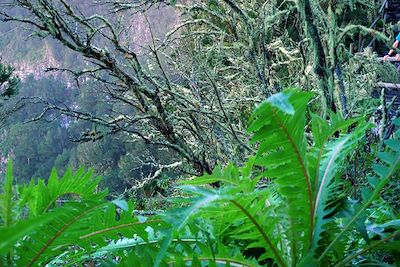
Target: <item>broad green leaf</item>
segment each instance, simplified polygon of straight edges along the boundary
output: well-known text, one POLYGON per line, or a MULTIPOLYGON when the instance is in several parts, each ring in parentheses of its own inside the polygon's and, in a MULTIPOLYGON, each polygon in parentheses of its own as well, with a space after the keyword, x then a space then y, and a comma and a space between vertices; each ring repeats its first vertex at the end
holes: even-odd
POLYGON ((24 221, 21 221, 12 226, 0 228, 0 235, 1 237, 0 242, 0 254, 6 253, 8 250, 24 237, 35 231, 45 225, 59 216, 64 212, 67 212, 67 210, 59 210, 56 212, 48 213, 32 219, 24 221))
POLYGON ((256 161, 256 165, 263 167, 266 171, 262 174, 268 178, 275 178, 274 182, 277 191, 283 200, 282 204, 279 208, 279 214, 282 224, 286 225, 285 236, 289 239, 289 243, 292 260, 296 261, 300 254, 304 253, 310 239, 312 203, 312 189, 310 173, 308 172, 307 149, 307 143, 305 135, 306 117, 305 115, 308 102, 313 94, 289 90, 276 96, 264 103, 253 113, 249 130, 254 132, 252 142, 260 142, 260 147, 257 154, 256 161))

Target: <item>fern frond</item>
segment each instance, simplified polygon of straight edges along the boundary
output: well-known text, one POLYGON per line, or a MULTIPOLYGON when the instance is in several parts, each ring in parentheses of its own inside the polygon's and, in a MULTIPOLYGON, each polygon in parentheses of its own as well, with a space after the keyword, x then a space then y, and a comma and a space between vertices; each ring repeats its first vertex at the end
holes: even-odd
MULTIPOLYGON (((309 154, 310 155, 309 159, 310 163, 309 168, 314 180, 313 192, 316 193, 318 189, 321 162, 323 158, 330 140, 334 139, 334 135, 342 133, 342 135, 347 133, 346 131, 350 126, 359 122, 364 118, 348 119, 346 120, 342 118, 340 114, 336 114, 332 112, 329 114, 330 120, 328 121, 315 114, 311 114, 311 123, 312 137, 314 143, 309 154)), ((316 195, 314 195, 315 200, 316 195)))
MULTIPOLYGON (((343 162, 349 153, 355 148, 359 141, 363 138, 366 131, 371 128, 371 125, 366 123, 362 123, 354 129, 353 128, 352 132, 325 144, 324 147, 314 150, 319 164, 318 168, 318 172, 316 192, 314 218, 315 224, 312 247, 314 251, 317 248, 323 228, 331 219, 325 218, 331 213, 333 208, 328 205, 330 200, 335 194, 335 186, 334 179, 342 170, 343 162)), ((350 124, 346 124, 347 127, 350 124)))
MULTIPOLYGON (((362 190, 365 199, 361 206, 357 212, 347 223, 342 229, 335 237, 320 256, 318 260, 322 261, 327 254, 335 245, 342 237, 346 232, 350 230, 354 223, 359 217, 363 215, 366 209, 371 205, 373 201, 377 199, 384 188, 393 176, 395 174, 399 171, 400 167, 400 130, 397 130, 395 133, 393 138, 385 141, 387 147, 386 151, 382 152, 378 154, 379 162, 373 165, 373 169, 376 175, 368 178, 369 184, 372 189, 366 188, 362 190)), ((395 125, 400 126, 400 119, 396 119, 395 125)))
POLYGON ((270 178, 275 178, 274 182, 277 191, 283 199, 279 216, 283 217, 281 223, 288 225, 285 237, 289 239, 290 251, 292 262, 297 262, 300 256, 306 253, 311 240, 313 225, 312 215, 314 211, 312 187, 312 182, 310 174, 308 170, 307 153, 307 144, 305 134, 306 117, 305 115, 308 102, 312 96, 312 94, 291 90, 274 95, 255 110, 252 116, 249 131, 254 132, 254 136, 251 142, 259 142, 260 144, 255 163, 265 169, 264 176, 270 178))
POLYGON ((4 227, 0 228, 0 236, 2 237, 0 243, 0 254, 4 254, 8 252, 19 240, 33 232, 37 231, 37 229, 41 227, 55 218, 62 212, 58 211, 56 212, 50 213, 28 220, 19 222, 14 225, 8 227, 4 227))
MULTIPOLYGON (((96 193, 96 190, 100 181, 100 177, 93 178, 93 173, 92 169, 87 172, 82 168, 75 173, 73 173, 69 168, 62 177, 58 177, 57 171, 53 169, 46 186, 44 180, 39 179, 36 184, 32 182, 27 186, 23 187, 21 191, 21 199, 26 201, 26 203, 29 207, 30 217, 37 216, 46 212, 55 207, 58 201, 83 201, 90 200, 94 201, 103 199, 107 195, 106 191, 96 193)), ((22 206, 25 203, 21 203, 22 206)))
POLYGON ((89 201, 83 202, 70 203, 65 207, 61 208, 62 212, 56 211, 60 214, 53 220, 52 220, 42 227, 38 228, 35 233, 28 235, 28 237, 17 249, 19 255, 24 255, 17 262, 17 266, 43 266, 55 256, 60 254, 60 248, 64 248, 68 245, 73 245, 75 241, 71 240, 66 245, 63 241, 60 244, 59 240, 63 240, 63 236, 67 235, 70 227, 86 216, 91 216, 93 213, 98 212, 109 205, 109 203, 101 203, 89 201))
MULTIPOLYGON (((222 241, 226 244, 231 243, 239 243, 243 244, 243 250, 247 250, 255 248, 266 249, 263 253, 257 256, 257 260, 274 259, 282 266, 287 266, 285 259, 281 257, 280 236, 278 239, 275 226, 277 222, 270 212, 274 207, 271 205, 266 206, 271 198, 270 192, 265 189, 257 189, 256 186, 258 179, 252 179, 252 173, 253 159, 250 163, 241 168, 237 168, 231 165, 224 169, 207 176, 204 180, 200 178, 203 182, 215 181, 218 180, 223 182, 227 185, 218 190, 208 190, 192 186, 183 188, 188 192, 200 196, 192 200, 193 204, 192 208, 188 207, 179 213, 171 215, 171 220, 179 218, 182 214, 188 223, 190 219, 188 215, 194 216, 193 209, 197 207, 195 215, 210 222, 214 229, 213 234, 218 237, 218 248, 222 241), (207 202, 205 199, 213 200, 207 202)), ((195 181, 196 185, 201 182, 195 181)))
POLYGON ((77 225, 72 227, 66 241, 68 240, 76 240, 80 247, 84 248, 89 254, 97 250, 102 247, 109 245, 112 240, 118 240, 122 238, 141 240, 145 242, 152 238, 149 237, 148 228, 157 229, 162 229, 167 227, 167 223, 162 220, 159 216, 146 217, 140 216, 134 216, 134 205, 129 202, 129 209, 116 211, 115 205, 107 206, 102 212, 98 212, 89 217, 83 218, 77 225))

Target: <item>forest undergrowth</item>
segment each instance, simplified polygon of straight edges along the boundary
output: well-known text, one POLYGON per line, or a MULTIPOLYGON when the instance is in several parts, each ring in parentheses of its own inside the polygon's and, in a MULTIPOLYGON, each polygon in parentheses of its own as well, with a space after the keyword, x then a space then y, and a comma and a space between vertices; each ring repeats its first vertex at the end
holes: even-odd
POLYGON ((397 65, 381 60, 382 52, 389 49, 398 27, 386 22, 384 2, 377 0, 329 0, 263 1, 202 0, 186 1, 156 0, 121 1, 33 0, 11 0, 8 4, 0 3, 0 48, 6 59, 0 65, 0 267, 59 266, 188 266, 211 267, 217 266, 250 267, 400 266, 400 115, 397 91, 382 87, 382 83, 398 84, 400 75, 397 65), (18 78, 22 66, 39 65, 43 63, 53 66, 18 78))
MULTIPOLYGON (((100 178, 93 177, 93 172, 81 169, 75 173, 70 170, 60 177, 53 171, 47 182, 39 180, 24 186, 13 186, 12 165, 10 161, 1 196, 0 215, 2 220, 0 248, 3 262, 7 266, 135 266, 332 266, 391 264, 398 264, 400 227, 398 216, 398 202, 393 203, 389 199, 398 197, 391 191, 398 182, 400 163, 400 132, 398 128, 382 146, 371 149, 368 166, 362 166, 365 176, 359 178, 359 194, 354 196, 354 186, 343 175, 350 170, 349 161, 356 148, 367 142, 367 134, 374 126, 363 117, 345 120, 333 113, 328 120, 308 111, 308 103, 314 95, 291 89, 272 96, 257 107, 250 118, 248 130, 252 135, 251 143, 258 149, 241 167, 230 163, 225 167, 216 167, 212 173, 190 180, 183 180, 178 183, 179 196, 171 199, 171 208, 150 215, 135 209, 135 203, 122 199, 106 200, 107 191, 99 191, 98 185, 100 178)), ((400 126, 398 119, 393 122, 396 127, 400 126)))

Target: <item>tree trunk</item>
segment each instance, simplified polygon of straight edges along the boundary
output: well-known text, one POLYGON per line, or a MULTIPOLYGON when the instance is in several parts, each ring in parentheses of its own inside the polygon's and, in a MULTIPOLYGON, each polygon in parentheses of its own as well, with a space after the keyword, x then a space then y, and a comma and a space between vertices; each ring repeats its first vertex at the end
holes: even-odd
POLYGON ((311 44, 313 49, 314 63, 314 72, 318 79, 318 85, 322 98, 323 105, 325 116, 328 110, 329 109, 335 112, 337 111, 334 101, 332 87, 333 89, 333 73, 329 69, 326 62, 326 58, 324 50, 320 36, 317 27, 314 22, 314 16, 311 5, 310 0, 299 0, 298 5, 299 11, 303 18, 305 22, 305 30, 310 39, 311 44))

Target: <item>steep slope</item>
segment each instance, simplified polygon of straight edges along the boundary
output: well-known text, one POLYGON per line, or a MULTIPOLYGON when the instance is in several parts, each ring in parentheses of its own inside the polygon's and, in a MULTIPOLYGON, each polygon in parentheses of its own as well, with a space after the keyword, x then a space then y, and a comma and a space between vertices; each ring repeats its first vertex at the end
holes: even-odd
MULTIPOLYGON (((8 22, 0 22, 0 54, 3 61, 14 66, 18 75, 24 80, 28 75, 33 74, 36 79, 46 76, 45 69, 49 67, 74 67, 85 64, 77 55, 50 38, 40 38, 32 34, 31 29, 25 29, 23 26, 8 22)), ((125 26, 128 30, 129 38, 131 40, 133 49, 140 54, 151 42, 151 37, 149 25, 146 19, 146 16, 155 35, 160 38, 177 24, 178 18, 177 14, 171 7, 164 7, 156 9, 154 8, 146 12, 146 14, 129 12, 115 17, 114 19, 122 21, 125 26)), ((109 12, 109 7, 102 5, 93 5, 94 1, 84 1, 70 0, 71 6, 80 11, 86 15, 101 14, 108 18, 113 18, 109 12)), ((56 76, 61 76, 59 72, 56 76)), ((24 13, 19 14, 22 17, 24 13)))

